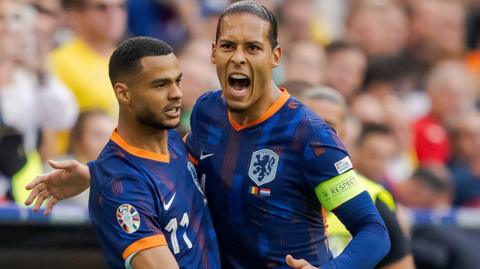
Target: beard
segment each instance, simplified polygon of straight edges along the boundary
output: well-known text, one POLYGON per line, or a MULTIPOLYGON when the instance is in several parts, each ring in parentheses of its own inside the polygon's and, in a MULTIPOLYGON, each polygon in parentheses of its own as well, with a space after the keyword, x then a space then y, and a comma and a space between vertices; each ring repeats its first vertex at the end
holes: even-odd
POLYGON ((142 125, 150 127, 156 129, 161 130, 165 130, 177 128, 180 124, 180 120, 178 120, 178 122, 174 124, 170 124, 166 123, 157 117, 150 109, 146 108, 144 108, 141 112, 136 114, 137 119, 142 125))

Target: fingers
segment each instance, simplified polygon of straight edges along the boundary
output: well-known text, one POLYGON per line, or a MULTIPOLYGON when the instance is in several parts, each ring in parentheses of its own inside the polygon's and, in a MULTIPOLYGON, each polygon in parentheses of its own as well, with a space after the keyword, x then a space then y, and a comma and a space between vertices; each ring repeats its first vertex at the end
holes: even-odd
POLYGON ((293 261, 294 263, 293 258, 291 255, 287 255, 286 258, 286 262, 288 266, 293 267, 293 261))
MULTIPOLYGON (((25 201, 25 205, 27 206, 31 204, 35 199, 38 195, 39 194, 43 192, 43 191, 47 189, 47 188, 46 184, 42 183, 37 184, 35 187, 31 192, 25 201)), ((32 184, 31 182, 30 184, 32 184)))
POLYGON ((48 174, 41 175, 34 178, 31 182, 26 185, 26 190, 31 190, 37 186, 39 184, 44 182, 48 177, 51 173, 46 173, 48 174))
POLYGON ((68 169, 74 167, 78 162, 74 161, 76 160, 57 161, 49 160, 48 163, 52 168, 59 169, 68 169))
POLYGON ((50 195, 51 194, 47 191, 49 190, 45 190, 39 194, 36 200, 35 204, 33 208, 33 212, 37 212, 40 208, 42 204, 50 195))
POLYGON ((48 216, 51 212, 53 208, 59 201, 57 198, 53 197, 48 201, 48 203, 46 209, 44 213, 45 216, 48 216))
POLYGON ((286 257, 286 261, 288 266, 295 269, 308 268, 307 266, 311 265, 306 261, 303 259, 297 260, 299 259, 294 259, 291 255, 287 255, 286 257))

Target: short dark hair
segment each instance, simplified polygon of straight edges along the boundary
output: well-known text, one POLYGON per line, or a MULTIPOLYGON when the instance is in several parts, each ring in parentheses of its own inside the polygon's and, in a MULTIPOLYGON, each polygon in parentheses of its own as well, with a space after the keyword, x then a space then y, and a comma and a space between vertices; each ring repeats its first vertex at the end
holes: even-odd
POLYGON ((420 166, 414 173, 411 178, 417 181, 422 182, 427 185, 432 189, 438 192, 453 192, 453 185, 451 181, 451 176, 447 168, 442 165, 436 164, 437 165, 424 166, 420 166))
POLYGON ((66 10, 77 9, 81 9, 85 7, 87 3, 86 4, 86 0, 61 0, 61 4, 62 8, 66 10))
POLYGON ((220 28, 221 22, 224 17, 229 15, 236 14, 246 13, 254 15, 266 21, 270 24, 268 35, 268 38, 273 49, 278 46, 278 30, 277 21, 273 13, 261 4, 255 1, 247 0, 236 2, 228 6, 222 13, 218 19, 217 24, 215 41, 217 42, 219 38, 220 34, 220 28))
POLYGON ((140 60, 145 57, 152 56, 164 56, 173 53, 173 49, 164 41, 148 37, 135 37, 126 40, 119 45, 110 57, 109 66, 109 77, 113 87, 121 76, 135 74, 141 72, 141 67, 140 60))
POLYGON ((365 52, 361 46, 357 43, 352 42, 344 40, 337 40, 330 43, 330 44, 325 47, 326 54, 329 55, 342 51, 352 50, 356 50, 364 54, 365 54, 365 52))
POLYGON ((362 123, 361 132, 357 140, 357 145, 361 145, 365 141, 367 137, 373 134, 385 135, 386 136, 393 135, 393 133, 389 126, 384 124, 368 122, 363 124, 362 123))
POLYGON ((367 90, 368 86, 373 83, 395 83, 409 76, 410 68, 408 62, 403 58, 399 56, 389 56, 379 55, 377 56, 373 56, 368 59, 368 64, 364 80, 364 86, 363 90, 367 90))

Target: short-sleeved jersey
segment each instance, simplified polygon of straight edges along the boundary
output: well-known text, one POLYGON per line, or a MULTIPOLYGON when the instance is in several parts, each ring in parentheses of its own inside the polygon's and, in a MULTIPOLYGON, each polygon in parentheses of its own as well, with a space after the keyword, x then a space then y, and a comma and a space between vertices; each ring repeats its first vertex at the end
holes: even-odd
MULTIPOLYGON (((228 112, 225 99, 220 91, 205 93, 197 102, 192 113, 191 124, 191 131, 185 140, 192 162, 196 163, 200 180, 204 186, 214 224, 217 233, 224 268, 287 268, 284 255, 291 254, 297 258, 304 258, 315 266, 328 262, 332 257, 328 249, 325 233, 325 214, 315 188, 320 184, 345 173, 351 172, 352 166, 346 150, 337 137, 333 129, 296 99, 290 96, 286 90, 282 90, 282 94, 270 108, 258 119, 245 126, 236 123, 228 112)), ((332 192, 317 192, 335 199, 335 192, 340 193, 350 184, 348 179, 341 183, 331 187, 332 192)))
POLYGON ((153 153, 131 146, 115 131, 96 161, 89 163, 91 182, 89 205, 90 215, 96 236, 102 251, 111 268, 125 268, 128 264, 128 260, 136 253, 142 250, 158 246, 167 245, 175 257, 180 268, 220 268, 220 260, 216 238, 204 196, 197 181, 195 170, 192 164, 188 161, 186 149, 177 131, 168 130, 168 154, 153 153))

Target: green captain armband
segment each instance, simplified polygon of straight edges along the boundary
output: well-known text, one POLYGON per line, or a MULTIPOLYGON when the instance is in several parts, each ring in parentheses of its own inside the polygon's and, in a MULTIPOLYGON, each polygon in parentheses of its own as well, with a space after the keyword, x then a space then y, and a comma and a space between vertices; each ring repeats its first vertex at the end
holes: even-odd
POLYGON ((360 183, 354 171, 350 170, 348 172, 341 174, 326 181, 321 183, 315 187, 315 192, 317 196, 323 207, 330 211, 336 208, 359 194, 365 190, 364 186, 360 183))

